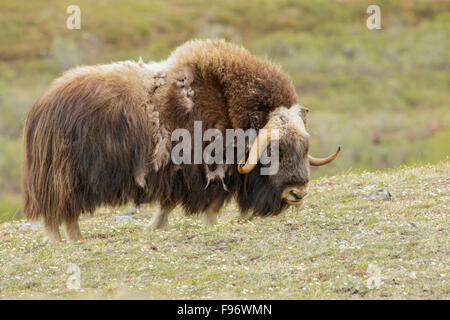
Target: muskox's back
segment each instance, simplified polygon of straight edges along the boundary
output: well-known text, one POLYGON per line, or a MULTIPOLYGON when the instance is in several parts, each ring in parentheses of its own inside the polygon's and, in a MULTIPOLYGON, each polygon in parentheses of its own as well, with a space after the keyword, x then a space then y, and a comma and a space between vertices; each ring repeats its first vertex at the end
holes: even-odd
POLYGON ((54 82, 41 98, 37 100, 27 115, 24 131, 24 151, 25 155, 23 180, 24 200, 24 213, 27 218, 34 220, 42 218, 49 224, 59 225, 66 220, 75 219, 83 212, 91 212, 100 204, 121 205, 132 199, 137 199, 142 186, 138 186, 136 179, 145 175, 146 162, 151 154, 152 122, 148 121, 151 113, 147 102, 150 83, 136 73, 132 64, 119 64, 114 67, 106 66, 78 68, 66 74, 54 82))

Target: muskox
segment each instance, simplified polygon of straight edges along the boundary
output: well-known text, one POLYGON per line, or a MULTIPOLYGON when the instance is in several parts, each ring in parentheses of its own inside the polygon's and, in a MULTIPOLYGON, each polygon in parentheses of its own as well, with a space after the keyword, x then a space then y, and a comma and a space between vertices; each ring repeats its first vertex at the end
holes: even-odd
POLYGON ((55 80, 28 112, 24 129, 24 170, 23 174, 24 214, 29 219, 42 221, 46 236, 51 241, 60 241, 59 226, 63 225, 68 238, 72 240, 83 239, 77 222, 81 214, 87 212, 92 213, 98 207, 104 205, 123 205, 131 201, 138 205, 145 203, 159 203, 159 210, 153 217, 149 228, 166 228, 170 211, 179 204, 188 215, 202 213, 206 224, 215 225, 220 209, 228 200, 235 198, 242 214, 252 213, 258 216, 278 215, 286 206, 301 204, 309 181, 309 165, 322 165, 333 160, 340 150, 326 158, 320 159, 309 156, 309 135, 305 128, 307 109, 297 105, 295 89, 290 79, 278 66, 254 56, 242 47, 219 40, 193 40, 179 47, 165 61, 148 63, 128 61, 106 65, 73 68, 55 80), (264 128, 275 129, 281 132, 277 138, 279 171, 272 175, 261 175, 259 170, 263 165, 258 161, 263 148, 268 148, 275 141, 269 136, 258 135, 252 143, 248 143, 245 164, 208 164, 204 163, 178 164, 171 160, 171 151, 174 145, 171 136, 174 130, 182 128, 192 133, 195 121, 201 121, 203 130, 214 128, 225 134, 226 129, 254 130, 259 133, 264 128))

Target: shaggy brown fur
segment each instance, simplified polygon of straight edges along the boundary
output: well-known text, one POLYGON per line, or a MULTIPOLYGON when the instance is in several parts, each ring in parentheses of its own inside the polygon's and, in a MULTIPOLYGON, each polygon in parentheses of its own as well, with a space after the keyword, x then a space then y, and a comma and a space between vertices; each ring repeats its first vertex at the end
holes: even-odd
POLYGON ((159 115, 150 99, 157 86, 163 84, 159 76, 132 62, 92 67, 82 67, 71 70, 55 81, 49 88, 36 102, 27 115, 24 132, 24 145, 25 155, 23 179, 24 195, 24 211, 27 218, 34 220, 43 217, 45 224, 58 225, 67 220, 78 219, 80 212, 91 212, 101 204, 121 205, 134 198, 145 186, 145 177, 151 169, 157 169, 169 161, 169 152, 165 146, 170 139, 169 134, 159 122, 159 115))
MULTIPOLYGON (((213 122, 219 121, 225 116, 229 123, 223 124, 228 128, 260 128, 266 123, 268 114, 276 108, 283 106, 289 107, 296 103, 296 96, 295 89, 289 77, 277 66, 267 61, 259 59, 243 48, 220 40, 195 40, 187 43, 175 50, 168 59, 174 61, 172 70, 181 70, 190 67, 193 73, 194 81, 192 85, 195 93, 196 118, 213 122)), ((173 108, 173 104, 165 105, 165 111, 173 108)), ((172 123, 179 124, 178 119, 171 120, 172 123)))
MULTIPOLYGON (((176 49, 167 60, 171 63, 168 75, 169 84, 171 75, 192 74, 192 83, 194 108, 187 113, 183 103, 184 99, 174 85, 161 88, 163 97, 158 104, 162 121, 170 131, 182 127, 192 132, 194 120, 202 121, 204 130, 211 128, 219 129, 224 135, 227 128, 240 128, 245 130, 251 128, 258 130, 266 124, 270 113, 281 106, 291 106, 296 103, 295 89, 290 79, 278 66, 254 56, 242 47, 218 40, 191 41, 176 49)), ((252 208, 259 215, 279 214, 283 207, 280 197, 281 191, 274 192, 273 185, 265 183, 268 178, 254 174, 244 177, 238 174, 235 165, 220 165, 212 169, 205 165, 184 165, 180 167, 170 163, 155 176, 148 176, 149 184, 158 186, 153 192, 146 195, 144 202, 150 202, 162 199, 166 202, 181 203, 188 214, 206 211, 213 204, 220 203, 219 207, 237 193, 244 213, 252 208), (245 188, 244 181, 248 184, 256 178, 261 195, 251 195, 245 188), (159 184, 162 178, 166 183, 159 184)), ((230 143, 225 140, 225 145, 230 143)))
POLYGON ((210 212, 217 210, 235 194, 243 213, 252 210, 259 215, 279 214, 285 205, 281 198, 281 192, 285 185, 299 184, 306 185, 310 172, 304 169, 308 142, 299 138, 297 143, 288 139, 298 139, 295 135, 279 144, 299 160, 297 165, 288 169, 304 172, 296 176, 285 171, 275 177, 259 176, 256 169, 247 176, 239 175, 235 165, 175 165, 170 161, 170 134, 174 129, 185 128, 192 132, 195 119, 203 121, 203 130, 216 127, 225 135, 226 128, 259 129, 266 124, 272 111, 282 106, 290 107, 296 103, 296 94, 290 79, 278 66, 257 58, 241 47, 218 40, 190 41, 176 49, 168 59, 160 64, 166 73, 165 82, 150 67, 157 64, 144 65, 128 62, 102 66, 75 68, 57 79, 29 111, 24 128, 25 159, 23 181, 26 217, 34 220, 42 218, 46 227, 56 227, 63 223, 76 222, 82 212, 93 212, 99 205, 121 205, 133 200, 136 204, 159 202, 164 213, 181 203, 187 213, 210 212))

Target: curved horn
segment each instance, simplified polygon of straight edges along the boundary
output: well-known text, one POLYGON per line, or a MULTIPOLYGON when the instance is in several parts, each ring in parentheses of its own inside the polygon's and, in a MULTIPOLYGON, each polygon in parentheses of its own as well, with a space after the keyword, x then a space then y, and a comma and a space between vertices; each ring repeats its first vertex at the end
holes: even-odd
POLYGON ((270 131, 265 129, 264 126, 259 132, 251 147, 247 161, 244 165, 238 164, 237 170, 241 174, 247 174, 253 170, 256 166, 263 152, 269 143, 271 139, 270 135, 270 131))
POLYGON ((313 157, 308 154, 309 164, 312 166, 321 166, 326 164, 332 161, 336 158, 339 153, 341 149, 341 147, 338 147, 337 151, 333 154, 325 158, 317 158, 313 157))

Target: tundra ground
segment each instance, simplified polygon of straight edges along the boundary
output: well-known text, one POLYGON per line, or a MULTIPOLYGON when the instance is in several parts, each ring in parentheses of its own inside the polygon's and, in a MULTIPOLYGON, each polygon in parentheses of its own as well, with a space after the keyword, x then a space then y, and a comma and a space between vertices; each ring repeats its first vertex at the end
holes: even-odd
POLYGON ((217 227, 207 230, 196 217, 184 217, 179 210, 171 216, 169 229, 165 231, 148 231, 143 228, 150 220, 153 207, 121 219, 128 212, 102 209, 93 216, 84 216, 80 223, 87 241, 76 243, 45 244, 41 230, 35 230, 22 220, 0 224, 0 298, 137 298, 152 299, 169 298, 206 299, 210 298, 303 299, 417 299, 449 299, 450 226, 449 211, 450 162, 445 162, 434 166, 406 167, 384 172, 349 174, 313 180, 303 208, 291 208, 280 216, 263 219, 241 219, 233 203, 226 207, 217 227), (363 197, 380 187, 387 187, 392 195, 392 201, 369 201, 363 197), (68 289, 68 266, 73 263, 80 268, 80 289, 68 289))

